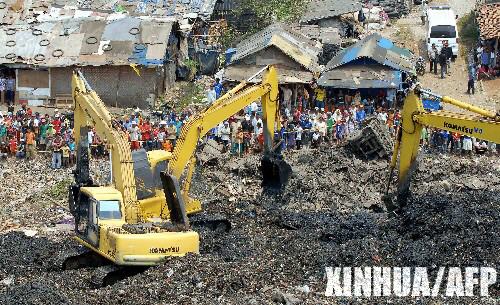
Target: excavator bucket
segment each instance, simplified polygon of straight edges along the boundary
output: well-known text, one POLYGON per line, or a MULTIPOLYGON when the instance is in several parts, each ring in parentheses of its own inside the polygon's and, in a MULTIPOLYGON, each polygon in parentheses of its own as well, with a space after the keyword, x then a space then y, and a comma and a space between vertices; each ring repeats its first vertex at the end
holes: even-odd
POLYGON ((270 155, 265 155, 261 160, 261 169, 263 177, 262 185, 265 189, 278 190, 282 188, 287 182, 292 172, 291 166, 282 159, 278 157, 270 155))
POLYGON ((164 172, 160 174, 167 203, 168 208, 170 212, 170 220, 174 225, 183 227, 186 231, 189 227, 189 220, 187 216, 186 207, 184 203, 184 199, 181 192, 177 178, 164 172))

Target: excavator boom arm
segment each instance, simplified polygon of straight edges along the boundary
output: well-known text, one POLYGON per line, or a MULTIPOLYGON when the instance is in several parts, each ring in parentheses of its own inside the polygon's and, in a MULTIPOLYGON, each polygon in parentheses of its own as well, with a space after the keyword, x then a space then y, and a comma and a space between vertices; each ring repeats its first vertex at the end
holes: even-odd
POLYGON ((393 168, 397 166, 398 153, 399 155, 398 194, 400 204, 404 204, 408 193, 412 172, 416 165, 416 159, 418 155, 421 135, 422 130, 424 126, 460 133, 460 134, 497 143, 500 143, 500 116, 487 110, 447 97, 436 96, 444 102, 472 112, 477 114, 462 114, 445 111, 428 112, 424 110, 422 103, 417 93, 411 92, 405 100, 402 113, 402 121, 395 145, 391 163, 391 174, 393 168))
POLYGON ((254 85, 249 87, 237 86, 240 91, 232 89, 230 95, 225 95, 204 112, 189 120, 182 129, 180 137, 177 141, 169 167, 170 174, 179 179, 190 160, 197 146, 199 139, 206 135, 208 131, 256 100, 262 98, 263 116, 263 121, 265 130, 266 150, 269 150, 273 141, 276 118, 278 110, 277 96, 278 94, 278 83, 276 71, 273 67, 268 67, 261 84, 254 85))
POLYGON ((99 136, 106 139, 111 156, 111 161, 113 181, 117 190, 122 193, 126 210, 126 220, 132 222, 137 222, 137 198, 133 164, 131 152, 129 145, 124 133, 118 128, 113 126, 112 116, 98 96, 90 87, 81 73, 73 73, 72 82, 72 88, 74 104, 74 118, 75 146, 78 154, 81 149, 88 149, 85 147, 80 147, 81 135, 81 130, 86 131, 89 126, 94 127, 99 136))

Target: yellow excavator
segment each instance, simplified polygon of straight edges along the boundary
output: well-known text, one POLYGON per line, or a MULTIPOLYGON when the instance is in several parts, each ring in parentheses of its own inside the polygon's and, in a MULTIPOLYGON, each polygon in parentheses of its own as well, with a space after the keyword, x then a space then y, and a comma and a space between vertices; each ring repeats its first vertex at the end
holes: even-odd
POLYGON ((258 72, 263 74, 262 83, 254 84, 244 81, 228 92, 199 114, 193 116, 183 127, 173 153, 160 150, 147 152, 143 150, 131 151, 128 140, 119 123, 114 120, 104 104, 79 71, 73 74, 72 87, 74 106, 74 133, 76 142, 77 160, 74 184, 70 187, 69 198, 70 209, 75 219, 75 239, 91 251, 83 254, 67 257, 63 268, 72 269, 90 265, 100 266, 102 257, 118 266, 148 266, 158 264, 170 256, 181 256, 199 251, 199 234, 192 230, 187 215, 201 211, 201 202, 190 197, 189 191, 196 162, 194 154, 199 142, 210 130, 254 101, 261 99, 263 116, 265 145, 262 161, 263 186, 274 187, 284 185, 292 169, 273 149, 275 127, 278 122, 278 89, 277 72, 271 65, 258 72), (90 176, 88 130, 95 127, 95 132, 106 141, 109 153, 112 179, 106 186, 95 185, 90 176))
POLYGON ((459 101, 450 97, 438 95, 428 91, 422 90, 417 87, 406 98, 403 106, 400 127, 397 134, 389 170, 389 177, 385 192, 384 200, 388 209, 393 210, 397 209, 406 204, 409 193, 410 181, 417 164, 416 160, 418 155, 422 129, 425 126, 462 134, 462 135, 496 143, 500 143, 500 113, 492 112, 470 104, 459 101), (433 97, 439 100, 443 103, 453 105, 459 108, 472 112, 467 114, 457 113, 443 110, 435 111, 426 111, 420 97, 424 94, 433 97), (397 199, 395 205, 389 193, 389 189, 394 170, 398 163, 398 156, 399 154, 398 178, 398 182, 396 194, 397 199))

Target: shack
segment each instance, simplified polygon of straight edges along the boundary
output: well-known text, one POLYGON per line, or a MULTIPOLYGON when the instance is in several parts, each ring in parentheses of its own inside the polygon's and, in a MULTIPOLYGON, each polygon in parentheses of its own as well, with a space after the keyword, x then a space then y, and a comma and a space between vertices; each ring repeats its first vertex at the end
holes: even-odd
POLYGON ((354 13, 360 11, 362 8, 361 2, 354 0, 312 0, 308 5, 308 6, 300 20, 300 24, 306 24, 317 25, 323 28, 337 28, 342 37, 350 36, 350 34, 353 30, 353 23, 342 17, 348 13, 354 17, 354 13))
MULTIPOLYGON (((224 71, 224 80, 232 82, 238 82, 246 80, 267 65, 274 65, 278 70, 280 89, 283 93, 279 96, 288 96, 291 90, 291 98, 293 105, 288 104, 289 107, 295 105, 299 92, 303 92, 305 86, 307 87, 315 77, 319 75, 320 67, 318 64, 318 56, 321 50, 321 44, 310 39, 286 25, 280 23, 276 23, 253 35, 236 46, 236 53, 232 56, 231 61, 224 71)), ((260 76, 250 80, 253 82, 260 82, 260 76)))
MULTIPOLYGON (((499 54, 500 27, 500 1, 489 0, 482 4, 479 4, 476 10, 477 14, 477 21, 479 26, 480 36, 485 42, 485 45, 489 46, 493 50, 495 54, 499 54)), ((492 66, 496 66, 498 63, 498 59, 496 55, 492 66)))
POLYGON ((396 97, 396 90, 402 89, 405 79, 415 73, 414 64, 412 60, 413 55, 409 50, 398 47, 392 41, 377 34, 371 34, 350 47, 343 50, 330 61, 318 81, 318 85, 325 87, 329 89, 329 95, 336 95, 339 90, 345 91, 350 90, 360 91, 362 96, 374 96, 380 94, 381 92, 391 100, 396 97))
POLYGON ((64 15, 55 13, 34 23, 18 23, 0 26, 0 79, 15 79, 15 102, 33 105, 71 103, 71 74, 77 68, 82 70, 91 85, 108 105, 126 107, 136 106, 144 108, 174 83, 176 78, 176 63, 179 43, 178 25, 174 18, 161 18, 133 17, 123 13, 97 13, 92 11, 75 10, 64 12, 64 15))

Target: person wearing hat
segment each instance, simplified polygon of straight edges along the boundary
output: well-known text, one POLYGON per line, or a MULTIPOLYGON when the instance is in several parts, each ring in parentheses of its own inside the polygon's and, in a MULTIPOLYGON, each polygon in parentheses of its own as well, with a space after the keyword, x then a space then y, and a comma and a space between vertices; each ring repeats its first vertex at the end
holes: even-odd
POLYGON ((138 128, 137 123, 136 121, 132 121, 132 127, 130 127, 129 131, 131 144, 131 148, 132 150, 136 150, 140 149, 140 139, 141 131, 139 127, 138 128))
POLYGON ((175 148, 177 136, 177 129, 174 121, 171 121, 166 130, 166 135, 168 140, 170 140, 170 141, 175 148))

